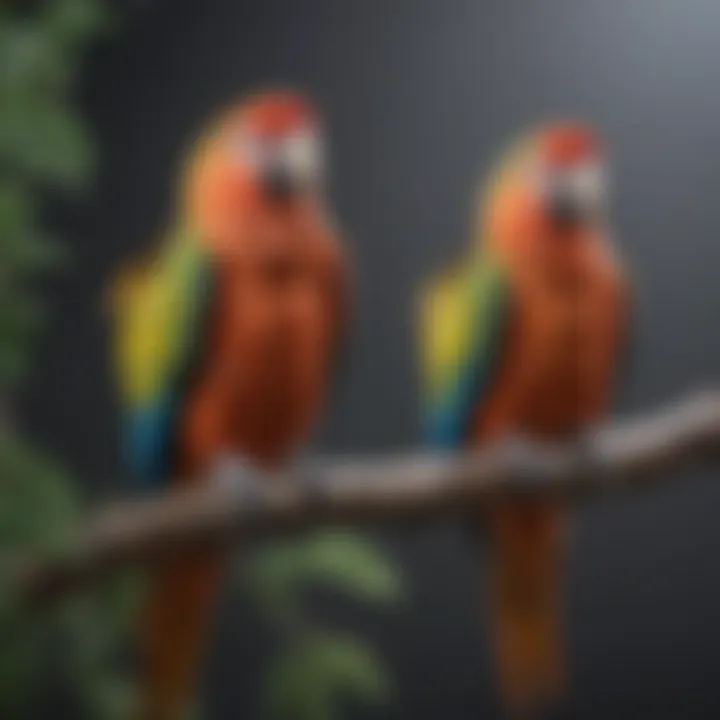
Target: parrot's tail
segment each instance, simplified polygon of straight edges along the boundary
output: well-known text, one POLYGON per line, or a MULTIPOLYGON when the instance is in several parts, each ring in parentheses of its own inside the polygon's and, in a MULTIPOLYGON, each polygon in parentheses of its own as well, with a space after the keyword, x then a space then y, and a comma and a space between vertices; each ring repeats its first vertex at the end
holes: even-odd
POLYGON ((563 509, 547 501, 520 503, 508 501, 490 512, 490 527, 494 549, 492 573, 492 604, 495 639, 497 672, 502 701, 511 717, 532 717, 557 707, 564 698, 565 688, 564 642, 562 628, 562 601, 565 522, 563 509))
POLYGON ((206 555, 178 559, 162 566, 152 578, 146 612, 142 620, 142 655, 139 720, 180 720, 186 717, 194 702, 200 664, 221 581, 222 563, 220 557, 206 555))

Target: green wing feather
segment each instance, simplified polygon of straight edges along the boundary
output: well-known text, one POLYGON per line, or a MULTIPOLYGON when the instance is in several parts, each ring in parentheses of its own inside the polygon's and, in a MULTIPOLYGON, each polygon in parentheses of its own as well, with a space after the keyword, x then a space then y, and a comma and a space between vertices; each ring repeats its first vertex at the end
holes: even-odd
POLYGON ((183 228, 174 235, 153 262, 122 277, 116 287, 115 298, 117 320, 116 335, 116 360, 125 425, 125 447, 130 465, 137 474, 155 480, 165 477, 172 471, 174 430, 185 401, 191 373, 201 356, 205 338, 205 327, 213 289, 213 275, 210 262, 196 238, 183 228))
POLYGON ((510 289, 507 275, 496 261, 487 254, 445 274, 432 283, 424 295, 421 314, 421 351, 425 436, 430 443, 443 447, 456 447, 465 441, 476 410, 486 395, 494 377, 496 367, 502 351, 510 314, 510 289))

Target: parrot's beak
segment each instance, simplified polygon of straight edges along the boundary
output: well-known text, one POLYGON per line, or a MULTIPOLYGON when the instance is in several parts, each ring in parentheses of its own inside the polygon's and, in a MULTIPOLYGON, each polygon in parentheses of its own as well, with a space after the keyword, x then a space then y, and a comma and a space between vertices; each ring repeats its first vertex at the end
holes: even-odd
POLYGON ((585 204, 576 196, 572 193, 565 192, 556 194, 549 200, 549 212, 553 222, 558 227, 564 229, 573 229, 583 224, 589 217, 585 204))
POLYGON ((264 189, 268 197, 274 200, 282 202, 286 202, 297 196, 302 190, 303 184, 300 178, 295 174, 286 166, 282 164, 277 164, 270 167, 264 172, 262 180, 264 189))
POLYGON ((596 222, 602 214, 605 203, 605 184, 602 169, 597 165, 586 165, 571 172, 561 179, 555 186, 546 199, 549 214, 556 227, 565 230, 570 230, 596 222))
POLYGON ((264 159, 263 165, 260 166, 260 179, 267 197, 280 202, 289 202, 312 191, 319 183, 322 167, 320 149, 314 134, 306 132, 294 132, 278 140, 264 159))

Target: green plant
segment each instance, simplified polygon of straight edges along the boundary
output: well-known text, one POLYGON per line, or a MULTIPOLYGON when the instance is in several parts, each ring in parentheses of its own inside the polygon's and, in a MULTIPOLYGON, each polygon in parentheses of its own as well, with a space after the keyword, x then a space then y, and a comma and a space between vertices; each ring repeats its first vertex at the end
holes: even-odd
POLYGON ((13 595, 12 575, 18 556, 30 552, 50 554, 62 552, 83 515, 81 500, 71 479, 24 438, 13 417, 12 398, 28 371, 35 336, 42 325, 43 307, 35 282, 62 259, 60 245, 47 238, 42 212, 47 198, 78 194, 90 179, 93 163, 92 143, 82 118, 73 108, 72 93, 85 48, 107 25, 108 14, 102 0, 57 0, 35 3, 7 2, 0 11, 0 717, 21 718, 33 716, 39 697, 51 695, 54 681, 88 719, 120 718, 127 694, 121 686, 116 656, 127 617, 124 579, 43 612, 21 607, 13 595))
MULTIPOLYGON (((42 210, 48 197, 78 196, 92 176, 94 153, 87 127, 71 100, 86 46, 109 25, 103 0, 51 0, 34 2, 8 2, 0 6, 0 718, 34 718, 39 698, 51 696, 53 682, 87 720, 121 720, 129 716, 134 691, 124 672, 123 651, 136 610, 138 582, 123 576, 41 613, 21 606, 13 595, 12 575, 17 557, 29 552, 49 554, 62 552, 87 513, 74 481, 28 442, 14 422, 11 400, 29 370, 34 338, 42 325, 44 306, 37 292, 37 279, 64 260, 61 245, 47 236, 42 210)), ((339 717, 344 699, 380 703, 389 693, 389 674, 374 649, 357 637, 310 622, 302 603, 306 590, 317 584, 342 591, 358 600, 378 606, 395 604, 402 596, 398 573, 370 542, 346 533, 332 533, 296 541, 271 543, 248 560, 246 579, 280 639, 279 651, 267 673, 261 709, 267 720, 332 720, 339 717)))
POLYGON ((32 346, 31 341, 42 320, 42 307, 33 286, 38 274, 57 262, 60 256, 59 246, 48 239, 42 221, 42 202, 48 194, 77 193, 90 179, 93 159, 92 144, 82 118, 73 108, 71 100, 79 67, 88 43, 101 31, 108 17, 102 0, 55 0, 32 4, 7 2, 0 9, 0 396, 6 405, 8 396, 26 373, 32 346))
POLYGON ((370 540, 348 532, 328 531, 298 540, 275 541, 260 549, 246 564, 246 579, 258 602, 259 608, 279 637, 278 651, 268 667, 260 703, 261 716, 266 720, 335 720, 343 716, 344 702, 351 701, 374 705, 385 703, 389 699, 391 684, 390 673, 377 650, 361 638, 346 631, 333 630, 311 618, 307 608, 307 592, 319 587, 342 593, 357 601, 380 608, 396 605, 404 598, 400 572, 370 540))

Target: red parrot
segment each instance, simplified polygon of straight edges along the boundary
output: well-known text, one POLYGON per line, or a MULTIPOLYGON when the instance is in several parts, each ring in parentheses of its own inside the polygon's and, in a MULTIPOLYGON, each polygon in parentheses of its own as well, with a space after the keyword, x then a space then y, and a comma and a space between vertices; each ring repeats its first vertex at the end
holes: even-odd
MULTIPOLYGON (((346 272, 341 248, 322 197, 322 131, 316 112, 303 97, 280 91, 258 95, 222 117, 201 141, 188 169, 175 224, 154 262, 121 278, 116 295, 118 306, 118 357, 129 458, 134 469, 156 485, 182 477, 188 484, 214 480, 228 456, 259 468, 287 462, 308 436, 325 394, 344 323, 346 272)), ((162 565, 153 577, 147 609, 143 619, 141 717, 145 720, 174 720, 183 716, 191 702, 204 643, 220 583, 222 558, 206 553, 180 556, 162 565)))
MULTIPOLYGON (((431 285, 423 306, 424 360, 427 384, 426 423, 429 440, 445 447, 478 446, 519 436, 548 442, 577 439, 606 413, 627 323, 627 283, 608 236, 604 208, 604 163, 600 141, 591 130, 577 123, 558 123, 537 131, 514 148, 492 177, 482 203, 477 235, 466 261, 431 285)), ((507 498, 498 502, 485 517, 493 547, 491 578, 497 676, 507 711, 523 717, 560 702, 566 681, 561 616, 566 512, 557 500, 507 498)))

